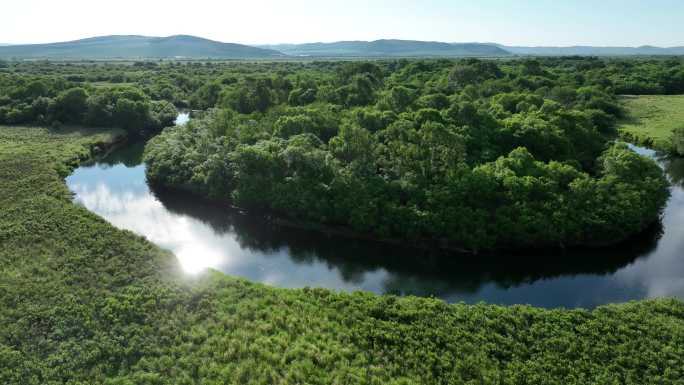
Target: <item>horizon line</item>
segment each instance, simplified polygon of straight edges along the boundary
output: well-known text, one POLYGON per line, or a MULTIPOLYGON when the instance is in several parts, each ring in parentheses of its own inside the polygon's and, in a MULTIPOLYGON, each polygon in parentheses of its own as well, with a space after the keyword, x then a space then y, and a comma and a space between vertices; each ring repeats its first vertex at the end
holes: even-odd
POLYGON ((233 41, 223 41, 190 34, 179 33, 166 36, 158 36, 138 34, 112 34, 82 37, 77 39, 45 42, 23 43, 0 42, 0 46, 17 46, 40 45, 76 42, 89 39, 108 37, 134 37, 157 38, 167 38, 184 36, 198 38, 226 44, 238 44, 248 46, 257 47, 287 45, 322 44, 330 44, 346 42, 357 42, 361 43, 365 42, 388 41, 407 41, 431 43, 462 44, 479 44, 499 46, 517 48, 583 48, 587 47, 596 48, 659 48, 663 49, 680 48, 684 48, 684 42, 680 45, 667 46, 654 44, 630 45, 597 45, 578 43, 570 45, 546 45, 524 44, 509 44, 496 42, 472 41, 421 40, 402 38, 384 38, 365 40, 353 39, 349 40, 311 41, 300 43, 285 42, 271 43, 244 43, 233 41))

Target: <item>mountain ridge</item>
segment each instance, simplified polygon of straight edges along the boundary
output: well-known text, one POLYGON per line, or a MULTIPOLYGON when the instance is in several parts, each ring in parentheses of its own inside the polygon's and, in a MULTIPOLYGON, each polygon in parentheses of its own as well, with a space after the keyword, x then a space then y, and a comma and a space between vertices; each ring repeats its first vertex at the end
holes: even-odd
POLYGON ((648 45, 644 45, 636 47, 622 46, 594 46, 584 45, 562 46, 512 46, 493 43, 485 43, 493 45, 517 55, 544 56, 573 56, 575 55, 584 56, 651 56, 684 55, 684 46, 662 47, 648 45))
POLYGON ((111 59, 124 58, 128 59, 145 58, 207 58, 230 59, 258 59, 283 57, 282 53, 275 51, 251 46, 232 43, 225 43, 188 35, 175 35, 164 37, 156 37, 137 35, 106 35, 70 41, 42 44, 13 45, 0 47, 0 58, 22 58, 35 59, 39 58, 70 59, 111 59))
POLYGON ((326 43, 320 42, 297 44, 281 44, 259 45, 259 47, 276 50, 292 56, 305 57, 453 57, 476 56, 509 56, 510 53, 498 47, 480 43, 451 43, 432 41, 404 40, 394 39, 380 39, 375 41, 352 40, 326 43))
POLYGON ((345 40, 334 42, 317 42, 298 44, 287 44, 248 45, 232 43, 226 43, 190 35, 176 35, 161 37, 138 35, 105 35, 69 41, 40 44, 0 44, 0 59, 155 59, 159 58, 188 59, 265 59, 288 58, 368 58, 431 57, 495 57, 518 56, 673 56, 684 55, 684 46, 664 47, 645 45, 634 47, 577 45, 573 46, 517 46, 494 43, 421 41, 417 40, 383 39, 370 41, 358 40, 345 40))

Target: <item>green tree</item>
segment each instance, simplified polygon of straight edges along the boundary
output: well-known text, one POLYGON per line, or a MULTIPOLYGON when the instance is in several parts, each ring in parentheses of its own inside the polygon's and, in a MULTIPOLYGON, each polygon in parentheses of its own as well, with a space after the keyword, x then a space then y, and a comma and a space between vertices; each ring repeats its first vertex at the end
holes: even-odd
POLYGON ((503 73, 496 63, 489 61, 483 61, 476 59, 467 59, 456 64, 449 73, 449 82, 451 86, 457 89, 464 88, 465 86, 472 85, 491 79, 496 79, 502 77, 503 73))
POLYGON ((206 84, 201 87, 191 96, 190 100, 190 104, 193 108, 202 110, 214 107, 219 100, 220 94, 222 90, 222 85, 218 82, 211 82, 206 84))
POLYGON ((143 101, 136 101, 125 98, 119 98, 114 106, 112 116, 114 124, 132 133, 139 133, 147 127, 150 120, 150 105, 143 101))
POLYGON ((88 108, 87 102, 88 98, 88 94, 86 90, 82 88, 71 88, 59 94, 55 101, 53 114, 56 120, 65 123, 73 123, 77 124, 82 123, 88 108))

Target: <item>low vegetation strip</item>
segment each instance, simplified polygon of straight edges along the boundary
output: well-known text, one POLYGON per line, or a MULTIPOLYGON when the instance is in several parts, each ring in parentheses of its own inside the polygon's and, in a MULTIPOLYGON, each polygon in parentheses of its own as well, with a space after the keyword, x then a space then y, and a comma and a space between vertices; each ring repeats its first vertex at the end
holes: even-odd
POLYGON ((628 139, 640 144, 650 146, 660 150, 670 152, 675 151, 684 156, 684 95, 643 95, 641 96, 627 96, 621 97, 626 109, 626 118, 619 128, 621 134, 628 139))
POLYGON ((178 275, 174 257, 130 232, 119 230, 85 209, 72 203, 62 177, 79 160, 93 155, 93 148, 103 148, 118 136, 112 131, 70 131, 55 133, 41 128, 0 128, 0 384, 332 384, 576 384, 599 383, 647 384, 681 384, 684 372, 684 303, 676 300, 658 300, 600 307, 595 310, 545 310, 525 306, 449 305, 439 300, 339 293, 320 289, 285 290, 266 287, 211 272, 191 281, 178 275))

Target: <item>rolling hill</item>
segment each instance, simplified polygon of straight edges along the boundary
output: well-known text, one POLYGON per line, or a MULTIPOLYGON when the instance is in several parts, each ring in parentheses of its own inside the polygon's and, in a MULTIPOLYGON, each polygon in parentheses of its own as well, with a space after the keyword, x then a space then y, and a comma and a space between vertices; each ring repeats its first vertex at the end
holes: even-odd
POLYGON ((249 59, 276 58, 285 56, 281 53, 273 50, 237 44, 219 42, 187 35, 178 35, 166 37, 154 37, 131 35, 117 35, 89 38, 75 41, 44 44, 16 45, 0 47, 0 58, 10 58, 33 59, 43 58, 50 59, 131 59, 154 58, 206 58, 229 59, 249 59))
POLYGON ((455 57, 478 56, 507 56, 511 54, 504 49, 492 45, 476 43, 453 43, 401 40, 378 40, 374 41, 344 41, 328 43, 284 44, 259 46, 263 48, 276 50, 292 56, 323 57, 455 57))
POLYGON ((552 47, 536 47, 514 46, 508 46, 496 44, 492 45, 517 55, 546 56, 633 56, 639 55, 644 56, 673 55, 684 55, 684 47, 672 47, 666 48, 651 46, 629 47, 608 47, 586 46, 552 47))
POLYGON ((630 47, 606 47, 584 46, 555 47, 509 46, 493 43, 450 43, 430 41, 401 40, 387 39, 371 41, 343 41, 328 43, 283 44, 252 46, 230 43, 225 43, 188 35, 177 35, 166 37, 154 37, 135 35, 111 35, 57 43, 20 45, 0 44, 0 59, 147 59, 170 58, 205 59, 266 59, 295 57, 330 58, 464 57, 498 57, 514 55, 527 56, 629 56, 684 55, 684 47, 674 47, 664 48, 652 46, 630 47))

